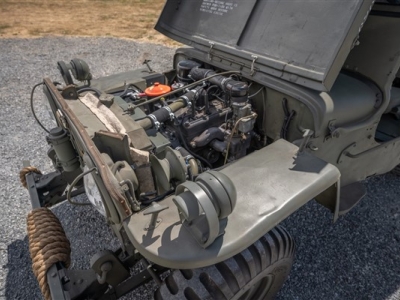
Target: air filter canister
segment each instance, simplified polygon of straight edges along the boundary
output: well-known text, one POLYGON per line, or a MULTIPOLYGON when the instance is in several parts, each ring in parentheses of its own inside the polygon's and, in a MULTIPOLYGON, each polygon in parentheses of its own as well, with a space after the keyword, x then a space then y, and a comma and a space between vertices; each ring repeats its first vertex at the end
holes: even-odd
POLYGON ((160 82, 155 82, 154 85, 151 86, 145 89, 145 94, 149 97, 157 97, 167 93, 171 91, 171 87, 158 83, 160 82))

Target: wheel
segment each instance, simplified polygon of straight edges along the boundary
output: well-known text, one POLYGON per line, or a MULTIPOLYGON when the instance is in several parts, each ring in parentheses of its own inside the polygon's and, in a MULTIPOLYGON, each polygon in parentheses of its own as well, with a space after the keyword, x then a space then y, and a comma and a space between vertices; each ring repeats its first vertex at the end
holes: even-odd
POLYGON ((398 165, 393 169, 392 168, 391 173, 395 175, 396 176, 400 176, 400 165, 398 165))
POLYGON ((226 300, 230 299, 241 300, 259 300, 272 299, 282 286, 286 279, 292 266, 295 247, 294 241, 287 231, 283 227, 277 226, 252 245, 240 253, 224 261, 211 266, 192 270, 174 270, 165 280, 159 289, 155 293, 154 300, 175 300, 179 299, 196 300, 226 300))

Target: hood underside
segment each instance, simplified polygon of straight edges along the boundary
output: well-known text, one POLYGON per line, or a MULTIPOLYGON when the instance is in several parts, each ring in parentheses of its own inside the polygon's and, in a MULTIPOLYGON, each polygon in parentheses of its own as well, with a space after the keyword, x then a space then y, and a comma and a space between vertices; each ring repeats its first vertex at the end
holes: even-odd
POLYGON ((226 1, 212 0, 167 0, 164 8, 155 28, 160 32, 177 41, 209 53, 210 60, 227 58, 240 61, 240 64, 253 65, 253 70, 270 75, 282 78, 313 89, 326 91, 331 88, 347 56, 357 40, 358 35, 370 11, 373 0, 264 0, 230 0, 226 1))

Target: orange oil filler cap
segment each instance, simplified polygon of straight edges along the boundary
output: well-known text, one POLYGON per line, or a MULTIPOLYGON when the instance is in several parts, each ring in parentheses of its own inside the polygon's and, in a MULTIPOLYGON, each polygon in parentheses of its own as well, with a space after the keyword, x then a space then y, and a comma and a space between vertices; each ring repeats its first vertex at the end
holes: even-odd
POLYGON ((155 82, 154 85, 151 86, 145 89, 145 94, 149 97, 155 97, 160 96, 167 93, 171 91, 171 87, 166 85, 160 84, 159 82, 155 82))

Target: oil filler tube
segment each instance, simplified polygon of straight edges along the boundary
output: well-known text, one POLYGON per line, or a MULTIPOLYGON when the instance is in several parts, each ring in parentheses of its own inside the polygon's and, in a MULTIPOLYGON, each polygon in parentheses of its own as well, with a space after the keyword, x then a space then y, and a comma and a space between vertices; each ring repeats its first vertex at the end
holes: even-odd
POLYGON ((67 131, 60 127, 55 128, 51 129, 49 134, 46 139, 48 143, 52 146, 55 152, 57 157, 57 161, 61 164, 62 168, 67 172, 75 171, 80 165, 78 158, 77 159, 77 154, 68 135, 67 131))

